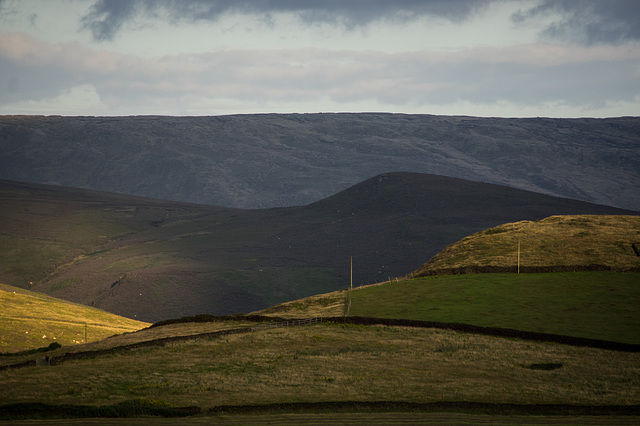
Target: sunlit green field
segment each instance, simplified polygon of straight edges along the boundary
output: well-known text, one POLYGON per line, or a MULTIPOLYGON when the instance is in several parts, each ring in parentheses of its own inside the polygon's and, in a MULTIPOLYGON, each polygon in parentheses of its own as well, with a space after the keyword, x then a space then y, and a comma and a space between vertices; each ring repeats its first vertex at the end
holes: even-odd
POLYGON ((352 292, 351 315, 376 317, 464 323, 483 326, 500 327, 631 343, 640 343, 640 317, 637 310, 640 305, 640 274, 611 272, 577 272, 572 273, 518 274, 478 274, 432 277, 396 282, 363 288, 352 292))

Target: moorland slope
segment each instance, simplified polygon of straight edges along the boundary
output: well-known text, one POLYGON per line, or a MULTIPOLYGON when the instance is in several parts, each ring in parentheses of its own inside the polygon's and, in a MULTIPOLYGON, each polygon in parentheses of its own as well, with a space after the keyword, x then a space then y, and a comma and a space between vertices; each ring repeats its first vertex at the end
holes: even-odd
POLYGON ((510 186, 522 189, 640 211, 637 189, 640 185, 640 117, 628 117, 600 119, 489 118, 369 113, 357 114, 263 114, 208 117, 80 117, 0 116, 0 179, 46 183, 181 201, 245 208, 258 208, 303 205, 322 199, 379 174, 391 171, 430 173, 510 186))
POLYGON ((16 287, 0 284, 0 348, 0 352, 11 352, 48 346, 52 343, 57 343, 64 346, 97 341, 116 334, 136 331, 148 326, 149 324, 114 315, 107 312, 58 299, 16 287))
POLYGON ((407 275, 448 245, 472 233, 508 222, 541 219, 554 214, 633 214, 624 210, 495 185, 439 176, 410 173, 388 173, 368 180, 326 199, 306 206, 259 210, 245 210, 171 202, 68 188, 5 181, 0 183, 0 280, 6 283, 96 307, 131 318, 152 321, 204 313, 223 314, 254 311, 285 301, 344 288, 349 282, 349 257, 354 259, 354 281, 356 285, 384 281, 390 277, 407 275))
POLYGON ((640 272, 640 216, 590 215, 567 215, 563 216, 552 216, 539 221, 523 221, 505 224, 478 232, 449 246, 410 275, 415 277, 432 275, 487 272, 544 272, 586 270, 606 270, 630 272, 640 272))

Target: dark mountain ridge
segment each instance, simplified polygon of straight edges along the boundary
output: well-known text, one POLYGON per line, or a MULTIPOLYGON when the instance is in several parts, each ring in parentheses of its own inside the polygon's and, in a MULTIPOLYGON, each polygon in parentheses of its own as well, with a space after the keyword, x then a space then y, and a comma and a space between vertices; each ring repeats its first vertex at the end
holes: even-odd
POLYGON ((205 117, 82 117, 0 116, 0 179, 45 183, 172 200, 242 208, 261 208, 303 205, 322 199, 379 174, 391 171, 429 173, 509 186, 541 193, 640 211, 640 118, 573 119, 525 118, 516 119, 370 113, 356 114, 266 114, 205 117))
POLYGON ((501 186, 440 176, 411 173, 387 173, 372 178, 328 198, 305 206, 251 210, 189 204, 52 186, 0 181, 0 281, 102 309, 139 320, 152 321, 204 313, 221 314, 253 311, 286 301, 344 288, 349 284, 349 259, 353 256, 354 285, 377 282, 410 273, 449 244, 475 232, 507 222, 538 219, 557 214, 638 214, 630 211, 501 186))

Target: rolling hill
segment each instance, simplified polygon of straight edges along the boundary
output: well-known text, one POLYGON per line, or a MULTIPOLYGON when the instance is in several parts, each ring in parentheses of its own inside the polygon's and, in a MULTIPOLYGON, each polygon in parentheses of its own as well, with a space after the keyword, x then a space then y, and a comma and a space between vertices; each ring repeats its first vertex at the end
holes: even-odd
POLYGON ((580 215, 550 216, 540 221, 523 221, 504 224, 478 232, 450 245, 404 279, 398 279, 377 285, 358 287, 350 294, 345 290, 318 295, 276 305, 254 313, 281 317, 344 316, 347 302, 351 301, 349 314, 355 316, 471 324, 479 326, 498 327, 640 344, 640 321, 635 312, 640 300, 640 258, 631 242, 640 239, 640 216, 580 215), (521 241, 521 273, 517 273, 517 240, 521 241))
MULTIPOLYGON (((598 349, 593 347, 495 336, 417 326, 380 325, 384 320, 369 320, 370 325, 333 320, 300 327, 262 326, 244 317, 173 321, 84 345, 49 351, 53 359, 49 368, 24 366, 0 371, 0 400, 0 418, 9 420, 36 417, 165 416, 201 413, 197 421, 267 424, 287 422, 338 423, 348 421, 376 424, 401 423, 485 422, 565 424, 636 424, 640 413, 640 384, 638 373, 640 330, 636 309, 639 296, 638 273, 601 271, 591 272, 472 274, 421 277, 352 290, 352 314, 374 317, 458 322, 633 343, 626 350, 598 349)), ((625 253, 611 257, 608 249, 635 232, 638 216, 587 216, 581 215, 505 224, 487 229, 462 240, 496 236, 509 237, 507 230, 518 229, 520 236, 545 234, 538 229, 559 226, 572 232, 550 231, 561 244, 589 228, 590 260, 624 262, 625 253)), ((343 308, 346 290, 273 306, 270 313, 298 316, 327 314, 343 308)), ((483 240, 473 258, 480 259, 479 252, 489 257, 502 246, 501 240, 483 240)), ((36 359, 27 354, 0 358, 0 367, 36 359)), ((172 220, 185 221, 188 215, 173 205, 172 220)), ((545 250, 548 260, 539 260, 544 266, 558 254, 545 250)), ((563 251, 565 261, 576 258, 572 253, 563 251)), ((157 419, 138 419, 151 425, 157 419)), ((154 200, 126 199, 128 203, 154 200)))
POLYGON ((484 272, 543 272, 581 270, 607 270, 631 272, 640 272, 640 216, 612 216, 568 215, 566 216, 552 216, 539 221, 524 221, 500 225, 469 236, 451 245, 430 260, 411 275, 415 277, 444 274, 484 272))
POLYGON ((344 288, 349 282, 349 258, 354 258, 354 281, 356 285, 382 281, 411 272, 448 245, 470 234, 508 222, 524 220, 539 220, 553 214, 634 214, 629 211, 495 185, 439 176, 410 173, 388 173, 368 180, 328 198, 305 206, 258 210, 246 210, 172 202, 69 188, 4 181, 0 183, 0 278, 2 282, 106 310, 126 317, 149 321, 206 313, 223 314, 254 311, 285 301, 344 288))
POLYGON ((0 284, 0 348, 0 352, 16 352, 22 350, 45 347, 52 343, 56 343, 65 346, 97 341, 113 335, 136 331, 149 326, 149 324, 117 316, 104 311, 72 303, 8 285, 0 284))
POLYGON ((207 117, 80 117, 0 116, 0 179, 46 183, 181 201, 242 208, 262 208, 304 205, 320 200, 377 175, 391 171, 429 173, 510 186, 531 191, 640 211, 637 189, 640 185, 640 118, 573 119, 525 118, 518 119, 367 113, 363 114, 266 114, 207 117))

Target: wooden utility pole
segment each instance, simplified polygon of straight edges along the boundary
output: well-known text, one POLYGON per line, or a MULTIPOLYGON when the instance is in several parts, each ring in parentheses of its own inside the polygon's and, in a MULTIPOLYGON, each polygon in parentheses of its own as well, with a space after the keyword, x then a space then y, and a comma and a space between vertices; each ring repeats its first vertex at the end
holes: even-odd
POLYGON ((517 259, 517 272, 519 275, 520 271, 520 239, 518 239, 517 259))
POLYGON ((347 290, 347 294, 345 302, 344 317, 345 317, 349 316, 351 305, 351 293, 353 286, 353 261, 351 256, 350 263, 350 287, 348 291, 347 290))
POLYGON ((350 289, 352 289, 353 285, 353 261, 351 256, 350 276, 350 289))

